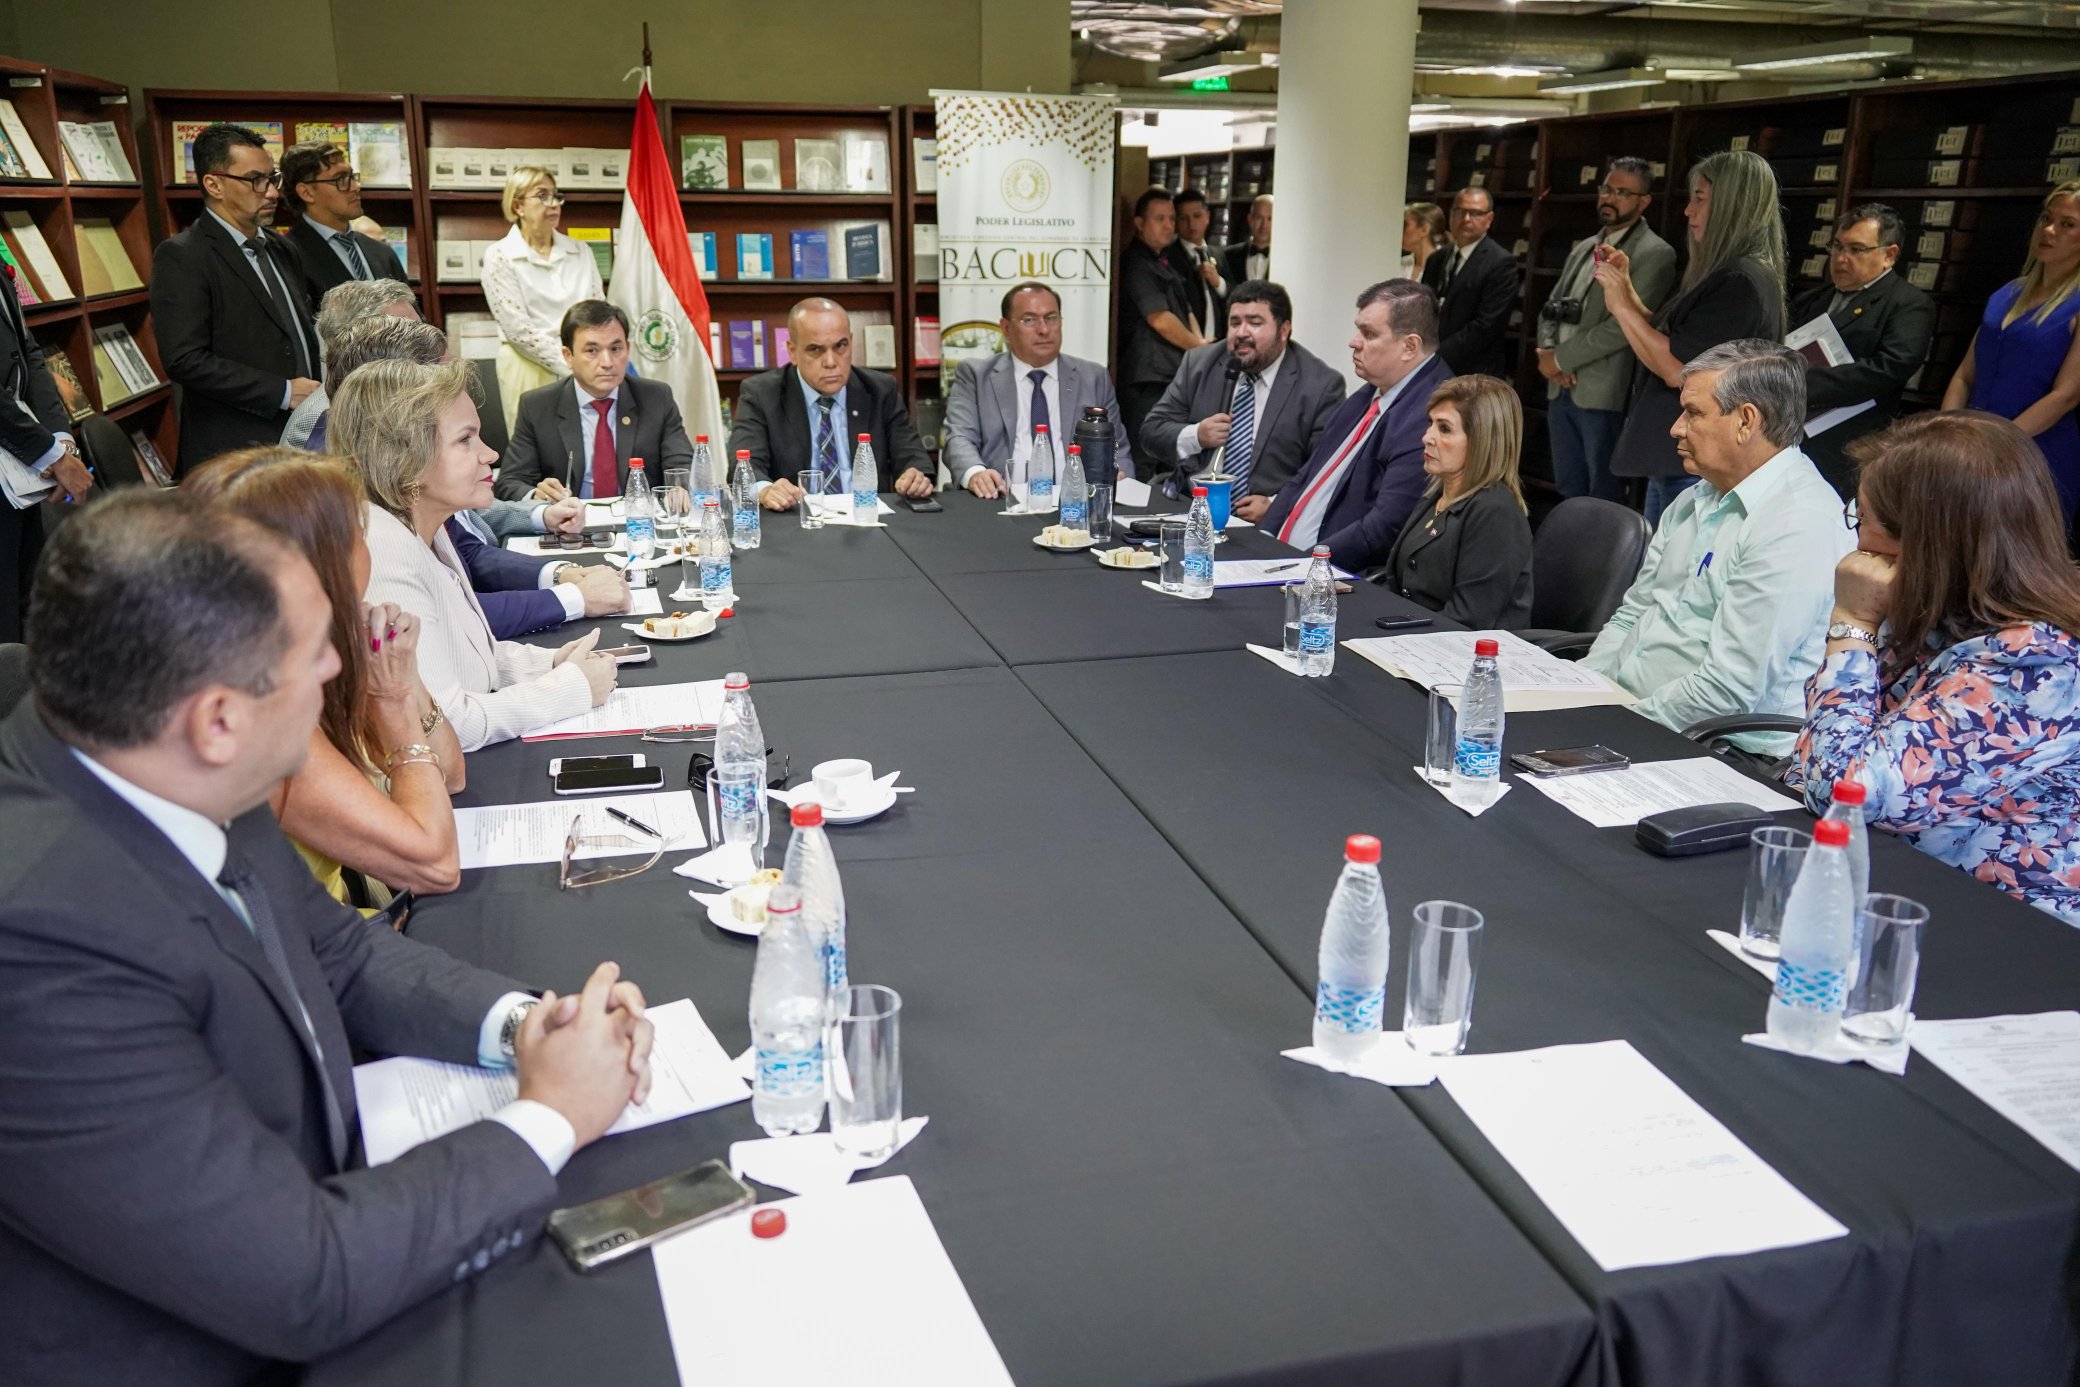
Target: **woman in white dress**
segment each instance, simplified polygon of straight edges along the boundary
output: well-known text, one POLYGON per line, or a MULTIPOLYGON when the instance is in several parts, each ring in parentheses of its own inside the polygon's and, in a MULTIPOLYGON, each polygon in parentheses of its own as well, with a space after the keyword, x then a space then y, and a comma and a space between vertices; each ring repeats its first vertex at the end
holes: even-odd
POLYGON ((590 249, 559 231, 562 200, 553 175, 541 167, 522 165, 511 170, 502 195, 501 210, 513 229, 484 252, 480 282, 501 333, 497 370, 503 417, 510 437, 522 393, 569 376, 562 354, 560 328, 562 317, 577 302, 606 296, 596 261, 590 249))
POLYGON ((598 629, 555 650, 494 638, 445 526, 457 512, 491 504, 494 451, 484 444, 465 362, 427 366, 399 359, 367 363, 349 375, 332 404, 330 435, 333 447, 357 460, 370 499, 365 531, 371 566, 365 601, 391 604, 420 618, 418 664, 424 683, 446 715, 464 752, 583 713, 605 701, 615 686, 617 670, 612 657, 595 652, 598 629))

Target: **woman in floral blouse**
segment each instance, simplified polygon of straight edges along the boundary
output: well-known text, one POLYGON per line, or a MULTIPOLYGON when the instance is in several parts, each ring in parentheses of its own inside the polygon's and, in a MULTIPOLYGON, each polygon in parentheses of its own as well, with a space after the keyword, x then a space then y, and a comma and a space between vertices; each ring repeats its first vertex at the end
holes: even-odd
POLYGON ((1869 823, 2072 924, 2080 925, 2080 575, 2068 561, 2058 498, 2036 446, 2011 421, 1969 411, 1912 416, 1862 444, 1864 463, 1849 523, 1860 526, 1860 546, 1837 567, 1835 605, 1822 667, 1807 685, 1807 718, 1788 779, 1820 813, 1836 779, 1851 775, 1867 784, 1869 823))

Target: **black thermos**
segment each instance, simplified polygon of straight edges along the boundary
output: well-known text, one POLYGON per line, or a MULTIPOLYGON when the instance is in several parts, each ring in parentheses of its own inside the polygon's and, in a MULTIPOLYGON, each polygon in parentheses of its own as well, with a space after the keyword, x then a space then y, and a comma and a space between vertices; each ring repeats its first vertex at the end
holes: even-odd
POLYGON ((1087 486, 1114 486, 1116 476, 1116 431, 1104 406, 1093 405, 1086 408, 1074 429, 1074 441, 1081 451, 1082 464, 1087 486))

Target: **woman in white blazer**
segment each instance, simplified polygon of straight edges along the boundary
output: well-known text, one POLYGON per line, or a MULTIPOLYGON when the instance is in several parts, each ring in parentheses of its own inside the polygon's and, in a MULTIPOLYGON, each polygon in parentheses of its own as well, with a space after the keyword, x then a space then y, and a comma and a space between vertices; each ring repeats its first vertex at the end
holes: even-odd
POLYGON ((420 618, 419 665, 424 681, 448 716, 463 750, 469 751, 587 711, 604 702, 617 683, 613 658, 595 653, 598 631, 554 650, 494 638, 444 526, 456 512, 490 504, 495 452, 484 444, 464 362, 427 366, 400 360, 370 362, 351 374, 332 403, 330 437, 334 447, 357 460, 370 498, 365 534, 372 565, 366 601, 391 604, 420 618))
POLYGON ((605 297, 602 280, 593 252, 559 230, 562 199, 553 176, 540 166, 522 166, 512 169, 501 198, 502 212, 512 227, 506 236, 484 250, 479 279, 501 334, 497 366, 503 416, 510 437, 521 396, 528 390, 568 377, 571 371, 563 356, 560 329, 563 316, 577 302, 605 297))

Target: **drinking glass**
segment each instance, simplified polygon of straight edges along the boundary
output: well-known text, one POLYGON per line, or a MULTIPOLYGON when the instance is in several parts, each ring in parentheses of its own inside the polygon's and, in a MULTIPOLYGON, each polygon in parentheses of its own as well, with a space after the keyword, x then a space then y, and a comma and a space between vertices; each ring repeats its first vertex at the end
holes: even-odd
POLYGON ((682 532, 692 511, 691 467, 669 467, 664 470, 663 489, 659 497, 659 512, 658 523, 661 531, 676 533, 682 532))
POLYGON ((809 469, 798 474, 798 484, 803 494, 799 506, 801 529, 821 529, 825 522, 822 506, 824 491, 823 475, 819 469, 809 469))
POLYGON ((1463 691, 1463 684, 1449 683, 1436 685, 1430 691, 1426 730, 1423 774, 1426 781, 1435 786, 1447 789, 1451 787, 1456 750, 1456 707, 1463 691))
POLYGON ((1100 485, 1090 488, 1088 502, 1088 531, 1102 546, 1109 546, 1112 538, 1113 487, 1100 485))
POLYGON ((1772 826, 1754 830, 1750 835, 1751 851, 1742 903, 1739 940, 1742 951, 1758 959, 1772 960, 1778 957, 1784 908, 1813 840, 1810 834, 1796 829, 1772 826))
POLYGON ((1438 1056, 1457 1055, 1464 1049, 1469 1030, 1484 921, 1481 912, 1457 902, 1433 900, 1414 907, 1403 1031, 1407 1045, 1421 1053, 1438 1056))
POLYGON ((1924 928, 1929 917, 1928 907, 1910 899, 1886 893, 1869 893, 1861 906, 1858 948, 1858 970, 1849 992, 1840 1032, 1851 1042, 1873 1050, 1893 1050, 1905 1044, 1918 971, 1924 928))
POLYGON ((1280 586, 1283 596, 1283 627, 1282 650, 1288 661, 1297 661, 1299 654, 1299 634, 1306 589, 1304 583, 1287 583, 1280 586))
POLYGON ((1014 515, 1025 513, 1030 481, 1030 458, 1015 453, 1005 464, 1006 493, 1003 514, 1014 515))
POLYGON ((1184 590, 1184 572, 1186 523, 1182 518, 1159 521, 1159 534, 1161 561, 1159 585, 1164 592, 1181 594, 1184 590))
POLYGON ((826 1054, 829 1078, 832 1140, 841 1154, 871 1165, 879 1165, 895 1151, 902 1115, 902 1095, 899 1036, 900 997, 893 989, 878 985, 852 985, 838 995, 836 1012, 827 1037, 826 1054))

